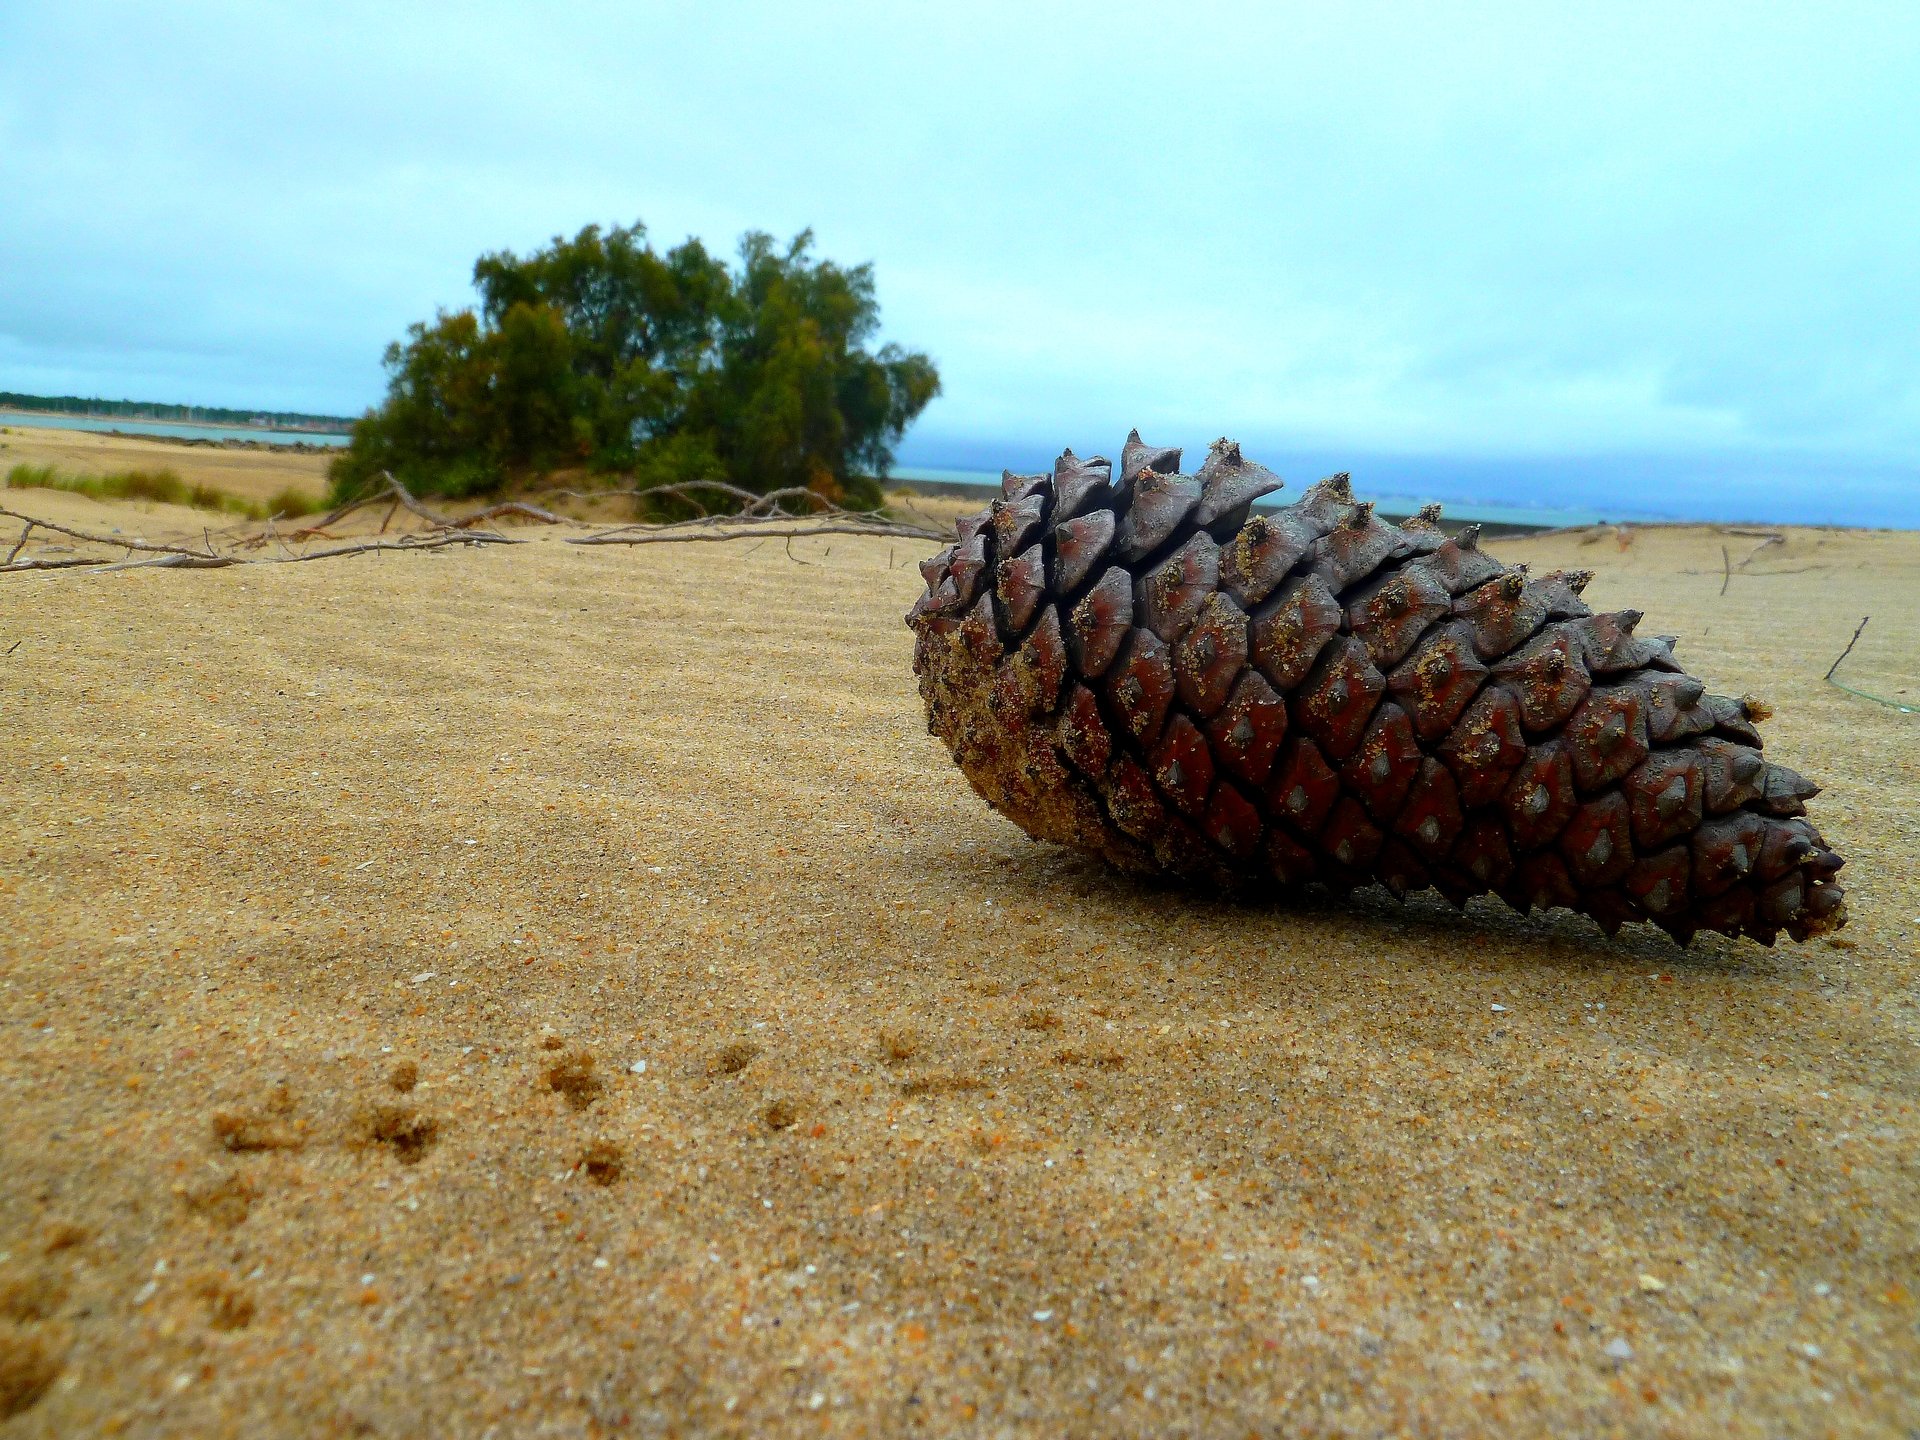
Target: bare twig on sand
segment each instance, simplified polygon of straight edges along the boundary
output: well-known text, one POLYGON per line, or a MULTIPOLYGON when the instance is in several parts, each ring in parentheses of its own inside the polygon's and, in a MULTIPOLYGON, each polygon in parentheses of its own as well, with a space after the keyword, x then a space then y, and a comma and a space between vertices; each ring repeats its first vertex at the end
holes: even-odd
POLYGON ((1870 619, 1870 615, 1863 617, 1846 646, 1822 678, 1831 681, 1840 664, 1851 652, 1870 619))
MULTIPOLYGON (((91 543, 138 552, 150 552, 160 554, 202 556, 207 552, 182 546, 151 543, 141 539, 112 535, 98 535, 0 507, 0 515, 24 522, 26 529, 3 568, 20 568, 22 564, 37 568, 50 568, 45 564, 17 561, 13 558, 32 530, 38 528, 91 543)), ((83 561, 72 561, 67 563, 100 563, 83 561)))
POLYGON ((1911 705, 1856 688, 1834 678, 1841 663, 1848 657, 1870 620, 1870 616, 1863 616, 1846 646, 1830 667, 1823 678, 1828 683, 1852 695, 1869 700, 1904 714, 1920 714, 1920 706, 1911 705))
MULTIPOLYGON (((391 474, 383 474, 384 486, 284 535, 270 519, 263 533, 242 538, 223 549, 204 531, 201 547, 93 533, 0 508, 0 516, 22 521, 23 532, 0 567, 0 573, 83 567, 102 573, 138 568, 215 569, 239 565, 288 564, 378 552, 436 550, 459 545, 501 545, 527 542, 481 526, 494 519, 510 517, 542 525, 578 527, 588 524, 526 500, 500 502, 463 516, 445 515, 422 502, 391 474), (334 536, 329 528, 361 510, 386 506, 378 535, 384 538, 394 516, 404 509, 427 528, 389 538, 354 540, 334 536), (124 558, 20 556, 36 528, 125 553, 124 558), (316 539, 344 539, 344 543, 316 549, 291 549, 316 539), (248 554, 272 546, 278 554, 248 554)), ((675 500, 700 512, 691 518, 657 523, 635 522, 564 538, 574 545, 618 545, 784 539, 789 557, 806 564, 791 551, 794 538, 842 534, 938 541, 946 538, 939 529, 843 508, 808 489, 788 487, 760 495, 724 481, 696 481, 646 490, 548 493, 580 498, 628 494, 675 500), (709 501, 739 508, 708 510, 709 501)))
MULTIPOLYGON (((1730 529, 1721 533, 1750 538, 1759 538, 1760 542, 1738 563, 1732 562, 1729 547, 1722 544, 1723 566, 1723 581, 1719 594, 1723 596, 1727 593, 1732 574, 1736 570, 1746 572, 1751 564, 1764 552, 1776 546, 1783 546, 1788 542, 1785 532, 1744 529, 1730 529)), ((1801 567, 1801 569, 1749 572, 1756 575, 1801 573, 1803 569, 1820 567, 1801 567)))
POLYGON ((779 528, 765 522, 743 521, 726 529, 709 528, 702 522, 691 521, 655 526, 632 526, 565 539, 571 545, 636 545, 662 543, 718 542, 766 538, 803 538, 819 535, 849 535, 943 540, 939 533, 893 522, 807 524, 791 528, 779 528))

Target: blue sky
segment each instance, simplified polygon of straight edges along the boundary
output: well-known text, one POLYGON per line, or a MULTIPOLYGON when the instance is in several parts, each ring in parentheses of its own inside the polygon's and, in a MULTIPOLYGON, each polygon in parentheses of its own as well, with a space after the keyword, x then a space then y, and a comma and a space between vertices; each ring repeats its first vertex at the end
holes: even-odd
POLYGON ((1064 445, 1113 450, 1129 426, 1194 447, 1225 432, 1295 474, 1344 467, 1381 490, 1734 517, 1920 524, 1920 6, 1884 5, 946 5, 108 5, 0 4, 0 388, 355 412, 381 395, 380 349, 412 320, 467 301, 471 261, 484 249, 529 248, 587 223, 645 220, 659 243, 815 228, 825 255, 875 262, 888 335, 936 356, 947 385, 902 452, 919 464, 1030 464, 1064 445))

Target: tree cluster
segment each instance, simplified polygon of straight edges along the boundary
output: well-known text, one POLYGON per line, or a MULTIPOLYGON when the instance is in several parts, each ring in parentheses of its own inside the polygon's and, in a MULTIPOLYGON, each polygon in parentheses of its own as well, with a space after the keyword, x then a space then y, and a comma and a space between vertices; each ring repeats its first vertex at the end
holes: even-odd
POLYGON ((45 396, 0 391, 0 410, 151 421, 244 425, 266 424, 277 427, 336 432, 351 423, 347 418, 298 412, 268 411, 225 407, 116 400, 71 395, 45 396))
POLYGON ((802 485, 831 500, 873 504, 901 434, 941 388, 930 358, 889 344, 869 350, 880 316, 870 264, 846 268, 813 256, 811 231, 782 247, 758 231, 742 238, 737 267, 712 256, 697 239, 657 253, 638 223, 605 231, 594 225, 525 257, 506 252, 482 256, 473 269, 480 304, 416 324, 385 352, 390 379, 386 401, 354 424, 352 443, 331 467, 336 500, 368 493, 388 471, 416 492, 454 496, 493 492, 515 480, 580 466, 634 477, 643 486, 718 479, 757 492, 802 485))

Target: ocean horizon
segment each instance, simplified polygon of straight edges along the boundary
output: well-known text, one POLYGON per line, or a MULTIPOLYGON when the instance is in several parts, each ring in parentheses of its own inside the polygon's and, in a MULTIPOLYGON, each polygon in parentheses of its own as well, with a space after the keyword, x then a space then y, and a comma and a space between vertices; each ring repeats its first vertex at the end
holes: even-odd
MULTIPOLYGON (((1362 498, 1405 504, 1407 511, 1435 501, 1466 519, 1495 517, 1466 514, 1468 509, 1519 511, 1530 517, 1579 516, 1545 521, 1550 524, 1692 522, 1920 529, 1920 459, 1892 463, 1812 454, 1675 454, 1639 453, 1504 457, 1388 453, 1246 442, 1244 452, 1285 479, 1281 503, 1323 476, 1345 470, 1362 498)), ((967 437, 908 437, 892 469, 895 477, 998 481, 1003 467, 1025 474, 1051 470, 1057 451, 1021 441, 992 446, 967 437)), ((1073 444, 1078 454, 1117 457, 1120 448, 1109 440, 1101 445, 1073 444)), ((1188 447, 1183 464, 1194 470, 1206 452, 1204 442, 1188 447)))
MULTIPOLYGON (((1531 530, 1558 529, 1606 523, 1658 523, 1659 517, 1618 511, 1604 512, 1583 508, 1442 501, 1448 520, 1531 530)), ((927 466, 897 465, 890 472, 889 481, 910 483, 921 482, 962 487, 993 495, 1001 494, 1002 472, 927 466)), ((1355 488, 1357 498, 1373 502, 1384 518, 1402 518, 1415 514, 1434 498, 1388 494, 1355 488)), ((1287 504, 1291 497, 1284 490, 1269 501, 1256 502, 1262 508, 1287 504)), ((1295 498, 1305 487, 1293 488, 1295 498)))

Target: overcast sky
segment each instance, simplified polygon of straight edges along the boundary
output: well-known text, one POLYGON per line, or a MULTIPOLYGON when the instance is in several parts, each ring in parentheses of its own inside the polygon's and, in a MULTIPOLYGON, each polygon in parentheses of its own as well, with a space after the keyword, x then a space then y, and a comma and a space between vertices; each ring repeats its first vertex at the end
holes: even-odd
POLYGON ((1372 459, 1390 473, 1466 475, 1465 490, 1548 484, 1585 496, 1619 476, 1701 475, 1702 495, 1795 495, 1841 519, 1920 515, 1920 6, 1738 4, 1067 5, 707 3, 676 5, 100 4, 0 2, 0 388, 357 413, 382 394, 381 349, 411 321, 468 301, 471 261, 485 249, 533 247, 587 223, 644 220, 662 246, 694 234, 727 252, 744 229, 815 230, 824 255, 875 264, 887 335, 935 356, 946 384, 905 451, 924 463, 1027 462, 1062 445, 1113 450, 1129 425, 1189 446, 1226 432, 1289 461, 1372 459))

